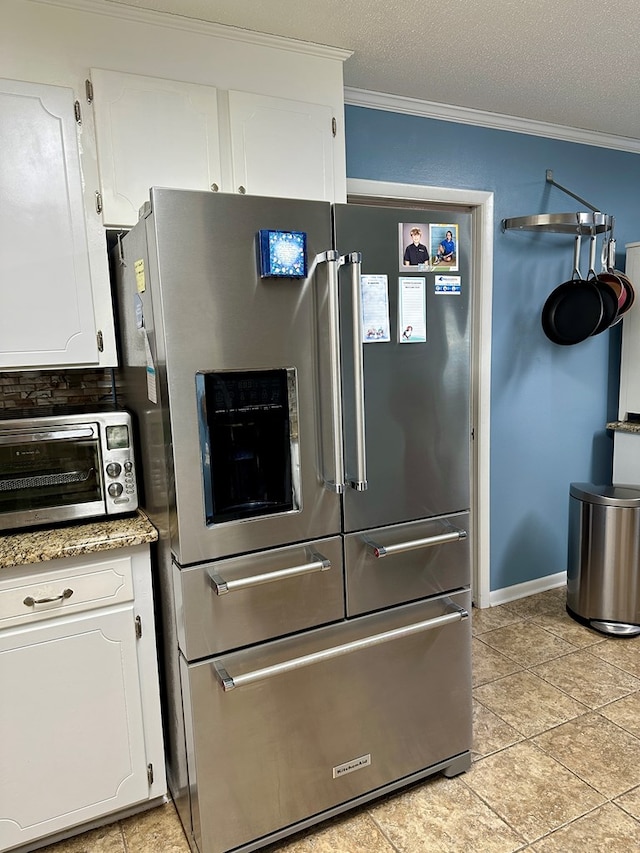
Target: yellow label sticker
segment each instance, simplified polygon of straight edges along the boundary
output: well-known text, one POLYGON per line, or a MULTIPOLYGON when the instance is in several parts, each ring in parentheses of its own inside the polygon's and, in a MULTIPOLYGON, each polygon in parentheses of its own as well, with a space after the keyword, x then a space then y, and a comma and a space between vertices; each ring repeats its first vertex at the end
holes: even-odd
POLYGON ((134 266, 137 290, 139 294, 140 293, 144 292, 146 288, 145 278, 144 261, 143 259, 139 259, 134 262, 134 266))

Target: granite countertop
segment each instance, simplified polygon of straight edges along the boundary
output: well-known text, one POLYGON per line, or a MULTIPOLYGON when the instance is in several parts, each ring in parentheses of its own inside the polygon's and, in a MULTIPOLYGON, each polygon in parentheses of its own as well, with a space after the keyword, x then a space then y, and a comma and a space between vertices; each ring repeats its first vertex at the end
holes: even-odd
POLYGON ((614 422, 606 423, 606 428, 609 429, 623 432, 636 433, 640 433, 640 423, 636 422, 618 421, 614 422))
POLYGON ((158 532, 143 512, 139 509, 135 515, 116 519, 96 520, 85 523, 61 525, 23 531, 0 536, 0 568, 4 568, 87 554, 115 548, 132 546, 152 542, 158 539, 158 532))

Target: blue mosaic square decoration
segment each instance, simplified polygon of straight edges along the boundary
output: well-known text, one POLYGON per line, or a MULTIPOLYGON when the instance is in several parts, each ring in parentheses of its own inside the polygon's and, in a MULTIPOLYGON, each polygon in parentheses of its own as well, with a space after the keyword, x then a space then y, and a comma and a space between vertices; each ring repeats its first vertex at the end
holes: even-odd
POLYGON ((306 232, 268 230, 259 230, 260 256, 260 272, 261 278, 273 277, 292 278, 305 278, 307 274, 306 243, 306 232))

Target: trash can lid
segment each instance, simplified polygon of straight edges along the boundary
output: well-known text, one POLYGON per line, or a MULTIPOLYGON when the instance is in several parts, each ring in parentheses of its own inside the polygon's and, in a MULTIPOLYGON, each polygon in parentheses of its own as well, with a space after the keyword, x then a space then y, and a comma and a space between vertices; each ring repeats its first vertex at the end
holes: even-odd
POLYGON ((640 487, 617 485, 596 485, 589 483, 572 483, 570 487, 570 495, 589 503, 611 506, 640 508, 640 487))

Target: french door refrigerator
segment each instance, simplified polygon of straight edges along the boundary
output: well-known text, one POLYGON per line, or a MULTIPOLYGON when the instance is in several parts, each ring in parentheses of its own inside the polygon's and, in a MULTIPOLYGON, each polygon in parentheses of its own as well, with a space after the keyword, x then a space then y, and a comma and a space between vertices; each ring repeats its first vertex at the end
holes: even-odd
POLYGON ((330 816, 436 772, 454 775, 469 767, 471 742, 470 543, 469 539, 471 222, 470 213, 263 198, 153 188, 138 223, 114 249, 125 401, 138 420, 146 508, 160 532, 157 554, 169 784, 192 848, 203 853, 254 850, 330 816))

